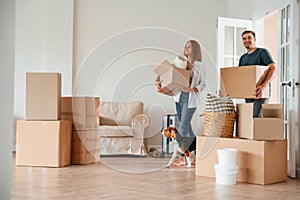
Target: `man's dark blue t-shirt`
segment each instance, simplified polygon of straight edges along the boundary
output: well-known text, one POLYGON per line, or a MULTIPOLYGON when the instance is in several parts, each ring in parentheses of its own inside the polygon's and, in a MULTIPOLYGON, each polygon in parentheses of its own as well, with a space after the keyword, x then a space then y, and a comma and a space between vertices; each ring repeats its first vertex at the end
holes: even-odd
POLYGON ((263 48, 257 48, 254 52, 250 54, 246 53, 241 56, 239 61, 239 65, 237 66, 241 66, 258 65, 267 66, 272 63, 274 63, 274 62, 268 50, 267 50, 263 48))
MULTIPOLYGON (((241 56, 239 62, 239 66, 259 65, 263 66, 267 66, 272 63, 274 63, 274 62, 268 50, 263 48, 256 48, 256 49, 254 52, 250 54, 246 53, 241 56)), ((246 103, 254 103, 254 106, 253 117, 261 117, 261 104, 266 103, 268 103, 268 99, 245 99, 246 101, 246 103)), ((270 95, 271 93, 271 84, 269 84, 269 85, 270 95)))

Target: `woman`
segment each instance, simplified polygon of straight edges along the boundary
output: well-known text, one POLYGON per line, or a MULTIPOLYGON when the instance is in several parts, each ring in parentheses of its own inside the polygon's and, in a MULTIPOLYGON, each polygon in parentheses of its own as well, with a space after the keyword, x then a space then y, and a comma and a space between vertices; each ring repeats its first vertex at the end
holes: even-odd
MULTIPOLYGON (((205 70, 204 66, 202 62, 202 57, 201 48, 198 42, 194 40, 191 40, 186 43, 184 50, 184 54, 187 58, 188 62, 187 66, 187 70, 190 70, 190 84, 188 88, 183 88, 181 92, 175 96, 174 95, 174 100, 176 105, 176 109, 177 115, 180 121, 180 124, 178 130, 180 134, 184 137, 191 137, 191 142, 195 135, 192 129, 191 125, 191 121, 194 114, 199 104, 199 95, 202 90, 206 87, 205 74, 205 70)), ((174 166, 181 166, 185 165, 185 159, 182 155, 177 161, 172 164, 174 166)), ((159 76, 155 82, 156 85, 159 91, 161 88, 161 82, 159 76)))

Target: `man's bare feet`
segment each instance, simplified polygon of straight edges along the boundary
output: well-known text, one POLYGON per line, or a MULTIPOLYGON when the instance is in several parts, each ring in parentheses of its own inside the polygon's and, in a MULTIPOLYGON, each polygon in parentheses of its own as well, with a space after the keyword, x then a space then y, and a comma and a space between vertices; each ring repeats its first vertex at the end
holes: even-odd
POLYGON ((172 166, 179 167, 181 166, 185 166, 186 164, 185 157, 181 156, 180 156, 176 161, 172 163, 172 166))

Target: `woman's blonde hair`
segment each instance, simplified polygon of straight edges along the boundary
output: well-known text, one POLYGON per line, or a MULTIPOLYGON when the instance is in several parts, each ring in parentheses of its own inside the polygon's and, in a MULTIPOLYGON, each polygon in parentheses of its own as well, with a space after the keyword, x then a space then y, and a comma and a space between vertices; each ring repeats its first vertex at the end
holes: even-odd
MULTIPOLYGON (((192 53, 191 58, 192 62, 197 61, 202 61, 202 54, 200 45, 197 41, 193 40, 189 40, 186 44, 190 42, 192 47, 192 53)), ((185 56, 187 56, 186 54, 185 56)))

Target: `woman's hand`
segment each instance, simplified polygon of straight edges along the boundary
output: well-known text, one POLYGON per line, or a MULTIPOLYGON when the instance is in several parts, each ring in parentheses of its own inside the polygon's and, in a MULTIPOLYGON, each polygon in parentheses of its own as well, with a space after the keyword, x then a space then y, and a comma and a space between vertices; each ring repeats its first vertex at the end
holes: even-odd
POLYGON ((184 93, 191 92, 197 92, 198 91, 197 88, 190 88, 184 87, 182 90, 182 92, 186 92, 184 93))
POLYGON ((157 86, 158 91, 162 89, 161 85, 162 81, 160 80, 156 80, 155 82, 156 88, 157 86))

